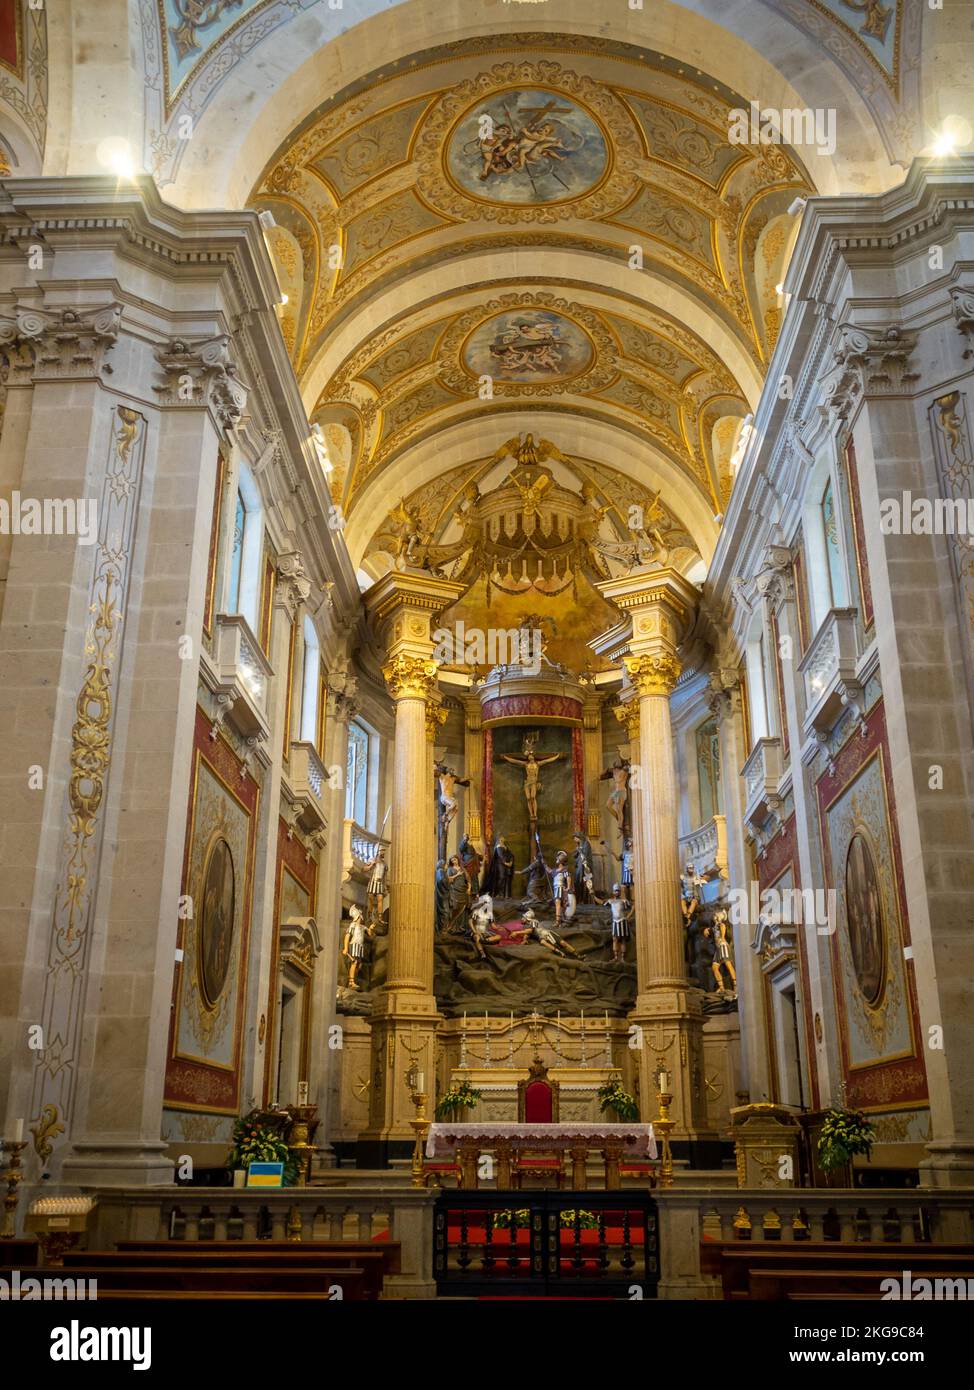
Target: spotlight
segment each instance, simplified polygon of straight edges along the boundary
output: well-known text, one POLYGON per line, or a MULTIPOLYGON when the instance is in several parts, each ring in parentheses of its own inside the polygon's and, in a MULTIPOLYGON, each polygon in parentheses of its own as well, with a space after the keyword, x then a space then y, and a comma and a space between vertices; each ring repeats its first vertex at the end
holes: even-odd
POLYGON ((948 116, 943 122, 932 146, 933 154, 938 157, 949 157, 955 154, 958 150, 970 145, 972 138, 972 128, 970 122, 960 116, 948 116))
POLYGON ((96 150, 96 157, 102 165, 120 178, 129 179, 134 178, 136 171, 135 162, 129 142, 122 137, 110 137, 101 141, 96 150))

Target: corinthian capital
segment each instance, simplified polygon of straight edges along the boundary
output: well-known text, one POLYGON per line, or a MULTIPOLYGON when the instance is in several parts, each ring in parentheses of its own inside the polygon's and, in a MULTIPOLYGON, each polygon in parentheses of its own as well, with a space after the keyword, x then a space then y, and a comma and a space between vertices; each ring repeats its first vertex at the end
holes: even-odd
POLYGON ((438 665, 433 660, 400 653, 389 661, 382 669, 383 675, 393 699, 429 699, 436 688, 438 665))
POLYGON ((629 700, 612 708, 615 716, 625 727, 630 741, 638 740, 640 732, 640 707, 638 698, 629 700))
MULTIPOLYGON (((974 290, 964 287, 955 287, 950 291, 952 303, 952 310, 958 329, 969 339, 974 337, 974 290)), ((970 357, 973 350, 969 347, 965 352, 965 357, 970 357)))
POLYGON ((446 723, 449 713, 445 707, 432 701, 428 701, 426 707, 426 734, 429 742, 435 744, 442 726, 446 723))
POLYGON ((846 419, 861 398, 897 396, 908 392, 919 378, 919 373, 911 369, 911 359, 917 344, 917 334, 906 332, 895 324, 884 327, 865 327, 844 323, 837 326, 833 340, 833 368, 825 379, 825 406, 837 419, 846 419))
POLYGON ((625 656, 624 662, 631 681, 640 696, 649 695, 669 696, 675 687, 679 678, 681 669, 680 664, 675 656, 667 652, 662 652, 657 654, 644 654, 636 656, 625 656))
POLYGON ((191 340, 173 339, 155 354, 165 378, 164 384, 156 388, 164 405, 210 407, 225 430, 238 425, 247 401, 248 389, 239 378, 238 369, 230 354, 230 337, 224 334, 213 338, 191 340))
POLYGON ((106 366, 105 358, 118 337, 122 308, 121 304, 114 303, 100 307, 78 310, 67 308, 51 310, 17 306, 12 314, 0 316, 0 348, 13 349, 11 365, 14 370, 37 378, 95 376, 106 366))

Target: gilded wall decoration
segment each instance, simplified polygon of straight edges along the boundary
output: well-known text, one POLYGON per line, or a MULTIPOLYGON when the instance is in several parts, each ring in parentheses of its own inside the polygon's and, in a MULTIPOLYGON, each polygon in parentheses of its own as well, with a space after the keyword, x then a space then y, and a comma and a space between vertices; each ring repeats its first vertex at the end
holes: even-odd
MULTIPOLYGON (((291 835, 289 825, 279 816, 277 826, 277 837, 273 958, 276 962, 279 956, 281 924, 295 918, 311 918, 315 914, 318 864, 315 858, 306 853, 297 836, 291 835)), ((271 974, 267 998, 265 1033, 274 1038, 280 1026, 281 988, 279 972, 275 969, 271 974)), ((272 1098, 271 1075, 274 1047, 268 1046, 264 1054, 263 1077, 263 1102, 268 1103, 272 1098)), ((307 1044, 307 1018, 302 1026, 307 1044)))
POLYGON ((83 671, 75 702, 75 715, 71 730, 67 788, 61 814, 64 826, 54 891, 52 917, 40 1018, 45 1037, 57 1043, 37 1054, 32 1083, 29 1115, 36 1120, 53 1105, 69 1127, 73 1117, 93 925, 97 904, 106 799, 109 789, 119 682, 120 653, 124 636, 143 472, 147 425, 143 415, 120 405, 112 414, 107 458, 97 510, 98 532, 89 584, 88 623, 83 636, 83 671))
POLYGON ((177 964, 165 1096, 168 1105, 193 1110, 235 1114, 239 1101, 243 1014, 245 1005, 259 787, 223 737, 211 738, 211 718, 197 709, 182 891, 193 909, 180 924, 181 961, 177 964))

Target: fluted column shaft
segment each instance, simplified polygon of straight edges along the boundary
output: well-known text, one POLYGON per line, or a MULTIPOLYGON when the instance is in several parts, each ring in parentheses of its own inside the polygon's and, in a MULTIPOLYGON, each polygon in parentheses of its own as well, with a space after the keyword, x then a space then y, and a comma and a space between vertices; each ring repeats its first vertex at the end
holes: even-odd
POLYGON ((426 696, 412 687, 396 698, 395 741, 393 763, 393 823, 395 833, 391 856, 388 976, 386 990, 431 993, 433 978, 433 941, 431 927, 433 912, 433 880, 430 872, 428 803, 432 781, 429 771, 430 747, 427 737, 426 696))
MULTIPOLYGON (((639 991, 659 985, 680 986, 685 984, 683 925, 679 897, 680 871, 678 841, 679 806, 668 690, 655 686, 645 682, 639 694, 639 765, 641 784, 635 789, 634 808, 639 824, 634 844, 640 889, 636 901, 637 974, 639 991)), ((675 659, 670 658, 674 681, 678 669, 675 659)), ((648 658, 630 658, 633 667, 648 658)))

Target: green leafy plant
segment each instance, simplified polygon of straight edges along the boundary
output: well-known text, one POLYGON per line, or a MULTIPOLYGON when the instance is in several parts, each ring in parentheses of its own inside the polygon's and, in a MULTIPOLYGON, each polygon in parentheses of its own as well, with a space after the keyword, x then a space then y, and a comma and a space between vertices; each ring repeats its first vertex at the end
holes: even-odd
POLYGON ((620 1122, 635 1121, 639 1119, 639 1110, 634 1097, 622 1088, 621 1080, 617 1078, 606 1083, 598 1089, 599 1108, 601 1113, 612 1111, 620 1122))
POLYGON ((463 1110, 473 1108, 482 1095, 478 1090, 472 1088, 465 1079, 460 1082, 453 1084, 450 1089, 437 1103, 435 1109, 435 1119, 440 1120, 454 1118, 463 1110))
POLYGON ((869 1158, 875 1135, 874 1126, 861 1112, 832 1108, 825 1115, 817 1145, 820 1168, 827 1173, 844 1166, 857 1153, 869 1158))
POLYGON ((293 1185, 297 1176, 297 1166, 282 1134, 260 1122, 260 1110, 253 1110, 235 1122, 232 1137, 232 1146, 227 1159, 227 1167, 231 1169, 248 1169, 252 1162, 284 1162, 284 1185, 293 1185))

